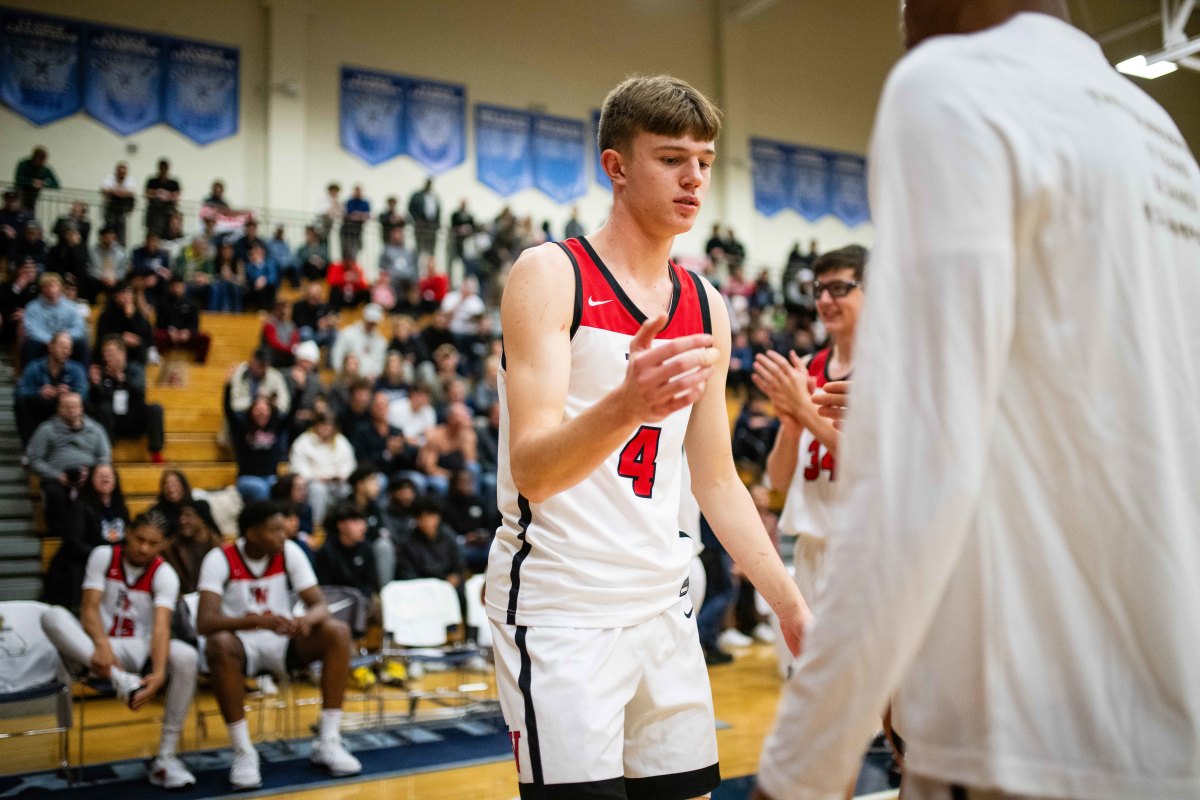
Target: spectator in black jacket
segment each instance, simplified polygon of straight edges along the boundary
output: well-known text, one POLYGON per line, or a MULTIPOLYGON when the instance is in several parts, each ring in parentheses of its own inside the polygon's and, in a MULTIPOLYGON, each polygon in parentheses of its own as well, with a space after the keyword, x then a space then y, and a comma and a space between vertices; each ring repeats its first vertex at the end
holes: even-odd
POLYGON ((175 348, 192 350, 194 363, 205 364, 211 343, 211 335, 200 331, 200 308, 188 294, 186 283, 182 277, 174 276, 170 279, 167 296, 157 309, 154 337, 155 346, 161 355, 175 348))
POLYGON ((361 465, 370 465, 388 475, 398 471, 416 470, 418 448, 406 440, 401 429, 389 424, 388 417, 390 398, 386 392, 380 391, 372 394, 368 419, 358 422, 350 438, 357 462, 361 465))
POLYGON ((305 287, 304 296, 292 305, 292 320, 299 330, 301 341, 313 341, 321 348, 331 348, 336 338, 339 316, 323 299, 324 286, 321 282, 311 281, 305 287))
POLYGON ((7 343, 13 341, 20 326, 25 307, 40 294, 38 282, 38 265, 34 259, 28 258, 18 262, 10 262, 9 271, 10 279, 0 286, 0 341, 7 343))
POLYGON ((88 403, 90 414, 105 428, 111 443, 120 438, 132 438, 147 437, 147 446, 153 463, 160 464, 164 462, 162 452, 164 445, 164 413, 161 405, 147 402, 144 369, 138 364, 128 362, 125 344, 119 335, 113 334, 102 340, 100 348, 100 364, 90 366, 88 403))
POLYGON ((110 335, 118 335, 126 346, 128 362, 145 366, 147 360, 149 349, 153 345, 154 337, 151 325, 136 303, 133 287, 128 283, 123 283, 111 294, 105 309, 97 320, 96 331, 96 341, 102 341, 110 335))
POLYGON ((473 573, 485 571, 492 539, 499 522, 499 515, 495 506, 489 507, 478 493, 474 476, 470 471, 460 470, 452 476, 448 493, 441 504, 443 522, 460 538, 465 565, 473 573))
POLYGON ((343 501, 334 506, 327 516, 325 522, 326 537, 323 546, 315 553, 315 570, 320 586, 345 586, 355 588, 369 599, 379 593, 380 585, 372 547, 366 542, 367 522, 362 511, 349 501, 343 501))
POLYGON ((279 461, 287 460, 287 430, 290 423, 290 413, 282 412, 272 404, 269 398, 261 395, 255 396, 246 412, 234 411, 230 402, 231 386, 227 383, 224 392, 224 408, 238 469, 236 485, 245 503, 267 499, 276 480, 279 461))
POLYGON ((85 297, 95 297, 89 287, 91 279, 89 274, 90 257, 81 237, 80 230, 69 224, 64 227, 55 244, 47 253, 45 268, 59 274, 66 280, 69 276, 73 276, 76 286, 81 288, 85 297))
POLYGON ((461 591, 465 566, 455 533, 442 520, 439 504, 431 498, 421 498, 415 505, 415 524, 410 534, 397 543, 396 564, 396 578, 400 580, 423 578, 435 578, 449 582, 461 591))
POLYGON ((95 546, 117 544, 123 541, 130 517, 117 474, 111 464, 100 464, 93 469, 87 484, 80 492, 79 501, 71 506, 61 533, 62 542, 47 570, 44 581, 44 601, 52 605, 60 605, 77 612, 81 599, 82 583, 88 557, 95 546))

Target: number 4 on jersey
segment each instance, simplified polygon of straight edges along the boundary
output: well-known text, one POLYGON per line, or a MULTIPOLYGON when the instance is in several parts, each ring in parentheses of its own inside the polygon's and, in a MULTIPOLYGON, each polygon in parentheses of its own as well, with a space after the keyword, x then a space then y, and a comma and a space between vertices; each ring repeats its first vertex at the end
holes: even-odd
POLYGON ((617 472, 619 476, 631 479, 634 494, 639 497, 651 498, 657 468, 656 464, 661 428, 642 425, 620 452, 617 472))

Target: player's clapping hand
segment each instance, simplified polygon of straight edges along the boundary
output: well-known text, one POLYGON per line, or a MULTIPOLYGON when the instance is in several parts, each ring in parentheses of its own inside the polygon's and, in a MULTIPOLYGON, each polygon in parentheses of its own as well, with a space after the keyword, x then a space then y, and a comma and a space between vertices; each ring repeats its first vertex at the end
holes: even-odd
POLYGON ((718 357, 711 335, 699 334, 673 339, 658 347, 652 347, 653 338, 666 326, 667 314, 661 313, 644 323, 631 342, 626 378, 619 390, 622 405, 630 422, 656 422, 699 400, 712 373, 718 357))
POLYGON ((778 415, 790 417, 794 422, 803 425, 816 416, 817 410, 812 401, 810 379, 800 359, 793 350, 786 359, 777 352, 771 351, 756 356, 752 378, 755 385, 768 396, 778 415))
POLYGON ((817 406, 820 416, 833 420, 840 430, 848 405, 848 398, 851 381, 833 381, 825 384, 822 389, 813 395, 812 401, 817 406))

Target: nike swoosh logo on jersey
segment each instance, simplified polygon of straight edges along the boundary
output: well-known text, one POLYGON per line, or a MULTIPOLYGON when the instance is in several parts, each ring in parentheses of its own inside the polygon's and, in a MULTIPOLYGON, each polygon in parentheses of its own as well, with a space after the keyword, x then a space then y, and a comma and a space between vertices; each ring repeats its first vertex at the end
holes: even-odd
POLYGON ((684 616, 689 619, 691 618, 695 610, 694 605, 693 608, 686 612, 684 616))
POLYGON ((600 301, 596 301, 591 297, 589 295, 588 301, 588 305, 592 307, 600 306, 614 301, 612 299, 600 301))

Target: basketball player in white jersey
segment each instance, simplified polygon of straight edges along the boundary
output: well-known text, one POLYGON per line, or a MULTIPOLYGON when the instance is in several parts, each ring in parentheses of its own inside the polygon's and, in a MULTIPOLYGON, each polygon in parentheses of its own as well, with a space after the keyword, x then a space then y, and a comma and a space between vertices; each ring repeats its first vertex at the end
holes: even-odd
POLYGON ((694 547, 678 530, 683 452, 686 444, 693 491, 712 528, 781 618, 784 637, 796 653, 808 610, 773 547, 732 461, 724 388, 731 340, 725 305, 707 282, 668 261, 674 237, 692 227, 709 185, 720 114, 705 97, 682 81, 664 77, 629 79, 611 92, 603 107, 599 136, 603 165, 613 182, 613 207, 608 221, 595 235, 526 250, 512 270, 501 307, 506 353, 500 374, 501 420, 498 492, 503 519, 489 558, 486 605, 493 626, 501 703, 514 745, 522 798, 635 798, 678 800, 705 795, 719 783, 711 694, 685 581, 694 547))
POLYGON ((776 726, 764 748, 759 778, 762 795, 782 800, 834 797, 852 773, 886 699, 896 692, 894 718, 906 741, 905 800, 1044 798, 1163 800, 1200 797, 1200 469, 1200 167, 1165 110, 1109 66, 1099 45, 1067 22, 1066 3, 1051 0, 907 0, 904 14, 911 53, 895 68, 883 93, 872 144, 872 209, 878 232, 840 458, 840 504, 827 558, 827 575, 797 674, 786 683, 776 726))
POLYGON ((269 500, 249 503, 238 516, 240 539, 208 553, 201 565, 197 633, 207 637, 205 652, 213 688, 235 752, 229 779, 235 789, 256 788, 262 783, 258 754, 251 743, 244 712, 245 677, 263 674, 281 675, 316 661, 322 661, 321 684, 323 708, 311 756, 312 763, 337 777, 360 773, 361 763, 345 749, 340 736, 341 708, 349 670, 350 635, 347 626, 330 616, 310 562, 298 545, 288 539, 282 506, 269 500), (305 615, 293 618, 290 594, 294 591, 306 607, 305 615))
POLYGON ((138 712, 166 686, 164 717, 158 753, 148 766, 148 779, 154 785, 176 790, 195 784, 196 779, 176 754, 183 725, 196 688, 198 654, 194 647, 170 637, 171 621, 179 595, 179 577, 160 555, 165 544, 164 519, 156 514, 141 515, 133 521, 122 544, 97 546, 89 556, 84 577, 80 620, 59 606, 44 612, 41 626, 73 674, 86 670, 111 683, 118 697, 138 712))
POLYGON ((848 379, 853 369, 854 336, 863 301, 865 250, 855 245, 822 255, 813 265, 815 301, 818 314, 832 340, 831 346, 802 359, 792 353, 788 359, 773 351, 756 357, 753 382, 769 396, 782 424, 767 463, 767 474, 772 486, 786 491, 785 505, 779 521, 779 531, 796 537, 793 574, 802 594, 810 603, 815 598, 821 577, 836 480, 837 431, 830 421, 819 415, 817 406, 812 402, 809 383, 817 390, 831 381, 848 379))

